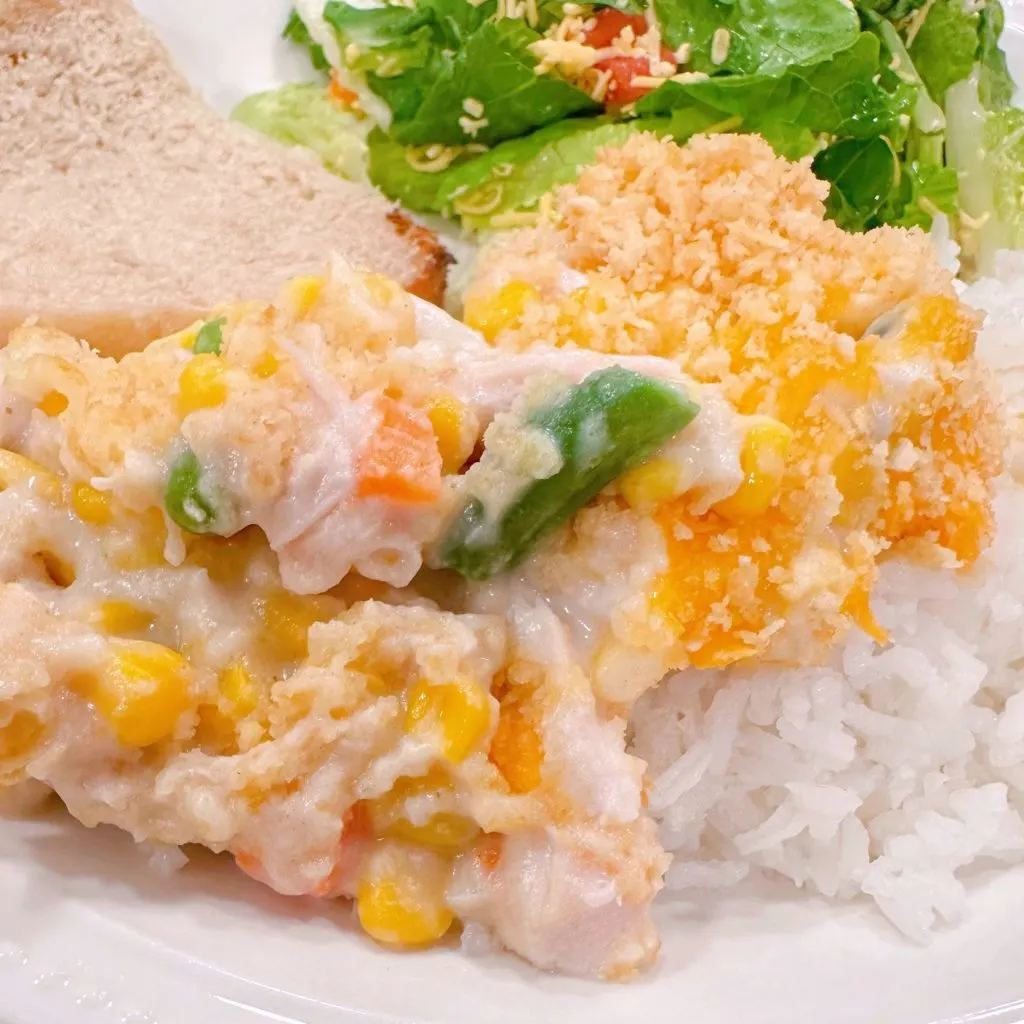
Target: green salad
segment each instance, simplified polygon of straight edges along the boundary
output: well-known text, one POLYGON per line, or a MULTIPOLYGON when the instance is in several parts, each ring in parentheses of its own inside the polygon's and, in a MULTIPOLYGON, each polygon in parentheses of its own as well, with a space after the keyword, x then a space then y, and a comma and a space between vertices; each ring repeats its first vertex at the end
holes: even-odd
POLYGON ((492 230, 530 222, 550 188, 573 180, 602 147, 642 129, 683 141, 700 132, 757 132, 788 159, 812 155, 815 173, 830 182, 829 215, 849 230, 864 230, 882 224, 929 227, 937 214, 947 214, 971 266, 984 270, 997 248, 1024 247, 1024 112, 1012 106, 1015 89, 1000 42, 1004 16, 998 0, 627 0, 579 3, 562 0, 405 0, 373 5, 302 0, 285 27, 285 36, 306 49, 323 80, 249 97, 235 112, 238 119, 287 143, 310 146, 336 174, 370 181, 412 212, 443 215, 472 230, 492 230))

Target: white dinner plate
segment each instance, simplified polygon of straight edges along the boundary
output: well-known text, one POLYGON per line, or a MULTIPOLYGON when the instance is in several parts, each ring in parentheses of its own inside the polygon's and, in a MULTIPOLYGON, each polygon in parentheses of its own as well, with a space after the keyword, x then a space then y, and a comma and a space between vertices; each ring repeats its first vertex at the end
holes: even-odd
MULTIPOLYGON (((85 830, 58 813, 31 820, 0 822, 0 1021, 4 1024, 399 1024, 676 1024, 931 1024, 937 1022, 1016 1024, 1024 1020, 1024 869, 973 873, 968 917, 958 929, 940 933, 925 949, 905 942, 867 903, 838 907, 779 884, 746 887, 694 901, 665 902, 658 908, 664 943, 660 964, 648 977, 625 987, 544 976, 510 957, 468 958, 453 949, 406 955, 384 953, 355 932, 346 904, 281 898, 246 878, 227 860, 198 851, 184 870, 169 878, 155 871, 128 837, 111 829, 85 830)), ((136 0, 158 27, 180 64, 213 104, 224 111, 250 92, 307 74, 305 62, 277 40, 290 0, 136 0)), ((1024 0, 1009 0, 1006 44, 1020 80, 1024 80, 1024 0)))

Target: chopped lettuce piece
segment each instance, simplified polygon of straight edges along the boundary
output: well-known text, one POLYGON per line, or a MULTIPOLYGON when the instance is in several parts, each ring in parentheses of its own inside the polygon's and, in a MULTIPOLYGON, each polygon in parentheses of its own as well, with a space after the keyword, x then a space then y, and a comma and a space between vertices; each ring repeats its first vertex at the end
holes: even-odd
POLYGON ((984 144, 991 167, 993 186, 993 208, 996 220, 1002 227, 1002 243, 1009 248, 1024 248, 1024 111, 1013 107, 990 114, 985 125, 984 144))
POLYGON ((474 142, 490 145, 576 114, 600 110, 588 94, 551 74, 536 75, 536 61, 528 47, 541 37, 519 19, 503 19, 484 25, 475 32, 452 63, 450 73, 433 82, 414 123, 407 126, 396 124, 394 134, 399 141, 422 144, 431 140, 451 144, 474 142), (481 113, 478 119, 475 113, 478 104, 481 113))
POLYGON ((884 137, 877 136, 869 139, 843 139, 831 145, 816 156, 813 166, 816 175, 832 184, 827 203, 828 215, 847 230, 864 230, 872 225, 877 215, 890 196, 899 176, 899 164, 895 153, 884 137))
POLYGON ((916 11, 927 4, 929 0, 857 0, 858 9, 875 13, 893 22, 901 22, 916 11))
POLYGON ((616 122, 603 119, 572 119, 548 126, 520 139, 510 140, 447 173, 439 195, 441 209, 449 208, 459 215, 463 223, 474 229, 501 226, 503 217, 536 208, 542 196, 556 186, 576 180, 582 167, 595 161, 599 150, 604 146, 621 144, 637 130, 648 130, 669 134, 669 118, 650 118, 626 122, 616 122))
POLYGON ((832 184, 827 203, 828 215, 846 230, 863 231, 885 224, 928 229, 936 213, 955 214, 958 189, 957 173, 939 164, 923 164, 918 161, 902 162, 890 143, 883 136, 865 140, 844 139, 832 144, 815 157, 813 168, 816 175, 832 184))
POLYGON ((686 70, 709 73, 763 74, 777 76, 793 65, 816 63, 850 47, 856 40, 860 30, 858 16, 852 5, 840 0, 660 0, 652 0, 666 43, 674 49, 686 43, 691 48, 686 70))
POLYGON ((899 180, 878 218, 879 222, 904 227, 917 227, 929 230, 937 212, 950 217, 955 216, 958 209, 959 182, 955 171, 941 164, 911 160, 901 165, 899 180))
POLYGON ((324 15, 336 31, 349 69, 364 72, 371 89, 388 103, 393 113, 392 133, 395 140, 407 145, 462 145, 473 142, 490 145, 575 114, 599 110, 589 95, 553 74, 535 74, 536 60, 528 47, 542 37, 521 19, 488 20, 494 9, 491 0, 475 7, 464 0, 437 0, 410 8, 396 6, 362 10, 336 0, 330 0, 324 15))
MULTIPOLYGON (((885 50, 883 79, 894 79, 903 83, 903 94, 912 97, 912 117, 916 131, 925 136, 940 136, 945 126, 945 118, 941 108, 930 95, 899 33, 893 25, 882 19, 872 17, 867 19, 877 35, 885 50)), ((935 149, 941 149, 941 139, 935 149)))
POLYGON ((330 70, 330 63, 323 48, 315 42, 305 23, 297 10, 293 9, 286 24, 282 37, 309 51, 312 66, 317 70, 326 72, 330 70))
POLYGON ((315 84, 293 84, 268 92, 252 95, 241 102, 231 115, 234 119, 289 146, 303 146, 313 150, 328 168, 340 176, 354 180, 366 179, 367 137, 369 122, 358 118, 328 97, 323 86, 315 84))
POLYGON ((802 127, 812 133, 864 138, 897 132, 908 101, 903 92, 888 92, 878 78, 881 70, 879 40, 869 33, 861 33, 852 46, 819 64, 792 66, 780 77, 757 74, 722 76, 687 82, 670 81, 636 104, 642 114, 661 114, 699 104, 719 111, 721 119, 737 116, 742 120, 733 130, 771 134, 772 126, 802 127))
POLYGON ((999 0, 988 0, 980 9, 978 26, 979 40, 978 60, 980 65, 979 80, 979 95, 987 110, 998 110, 1009 106, 1013 100, 1015 85, 1004 54, 1000 47, 999 42, 1003 32, 1005 20, 1004 12, 999 0))
POLYGON ((465 226, 475 229, 500 227, 503 221, 514 222, 512 215, 536 209, 541 197, 557 186, 576 180, 582 167, 594 161, 601 146, 622 144, 629 135, 641 130, 672 134, 672 121, 668 118, 646 118, 620 123, 602 117, 564 120, 522 137, 504 142, 481 154, 460 151, 439 156, 438 162, 447 165, 434 172, 421 169, 429 163, 422 151, 401 146, 382 131, 370 134, 370 178, 385 194, 418 212, 442 212, 459 218, 465 226))
POLYGON ((978 32, 980 16, 973 8, 968 9, 963 0, 935 0, 929 7, 908 48, 910 58, 933 99, 941 103, 949 86, 967 77, 974 66, 979 43, 978 32))
POLYGON ((413 211, 423 213, 439 212, 438 194, 448 166, 435 171, 426 171, 413 166, 411 149, 398 143, 388 134, 376 128, 368 137, 369 157, 369 180, 387 196, 413 211))
POLYGON ((948 163, 958 173, 960 185, 960 237, 963 263, 968 273, 986 273, 991 269, 995 254, 1000 248, 1024 248, 1024 112, 1011 108, 994 112, 986 110, 980 96, 981 67, 977 66, 968 78, 952 86, 946 96, 948 163))

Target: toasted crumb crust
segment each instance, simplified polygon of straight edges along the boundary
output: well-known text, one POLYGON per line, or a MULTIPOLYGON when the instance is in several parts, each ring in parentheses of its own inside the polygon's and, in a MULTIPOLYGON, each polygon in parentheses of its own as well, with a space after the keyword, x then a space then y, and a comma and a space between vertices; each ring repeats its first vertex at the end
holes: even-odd
POLYGON ((814 178, 809 161, 783 161, 759 136, 725 135, 695 138, 685 148, 640 133, 620 148, 608 148, 575 184, 558 191, 547 220, 500 239, 484 252, 466 294, 467 310, 500 302, 505 285, 530 286, 532 299, 505 320, 493 343, 520 351, 545 342, 620 354, 666 356, 699 381, 718 384, 738 412, 775 419, 793 434, 778 492, 768 509, 747 518, 717 507, 697 509, 690 494, 665 503, 655 513, 668 547, 669 571, 657 586, 651 622, 661 630, 660 647, 680 643, 691 664, 717 666, 768 652, 785 660, 804 660, 842 634, 852 621, 879 636, 867 605, 879 560, 894 544, 938 545, 969 565, 992 538, 992 480, 1001 471, 1004 440, 1001 411, 986 370, 972 355, 979 317, 958 301, 951 274, 940 267, 924 232, 887 228, 850 235, 824 217, 828 185, 814 178))
MULTIPOLYGON (((466 295, 493 287, 495 276, 534 262, 541 268, 560 262, 588 275, 587 296, 546 294, 547 302, 530 308, 520 325, 498 339, 505 345, 524 348, 546 335, 563 344, 577 343, 607 351, 669 355, 684 359, 699 378, 727 383, 744 372, 732 367, 726 331, 740 329, 758 333, 783 324, 860 336, 879 314, 921 291, 952 293, 952 275, 937 266, 924 233, 887 228, 851 236, 823 217, 828 185, 812 176, 809 160, 793 163, 778 158, 760 136, 743 135, 700 136, 683 148, 642 133, 620 148, 605 150, 599 163, 585 170, 578 183, 559 191, 551 221, 503 238, 481 259, 480 272, 466 295)), ((753 335, 746 344, 756 359, 758 338, 753 335)))

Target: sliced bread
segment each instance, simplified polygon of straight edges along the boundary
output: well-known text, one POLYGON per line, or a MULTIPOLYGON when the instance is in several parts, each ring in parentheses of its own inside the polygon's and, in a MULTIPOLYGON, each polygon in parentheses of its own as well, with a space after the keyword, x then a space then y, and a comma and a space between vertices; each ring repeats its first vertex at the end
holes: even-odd
POLYGON ((388 274, 416 293, 436 301, 443 295, 447 256, 434 236, 408 219, 371 188, 341 180, 323 169, 310 152, 285 148, 219 116, 198 97, 175 68, 151 27, 127 0, 0 0, 0 345, 11 329, 33 315, 116 355, 185 325, 219 302, 272 297, 284 279, 321 271, 334 251, 360 268, 388 274))

